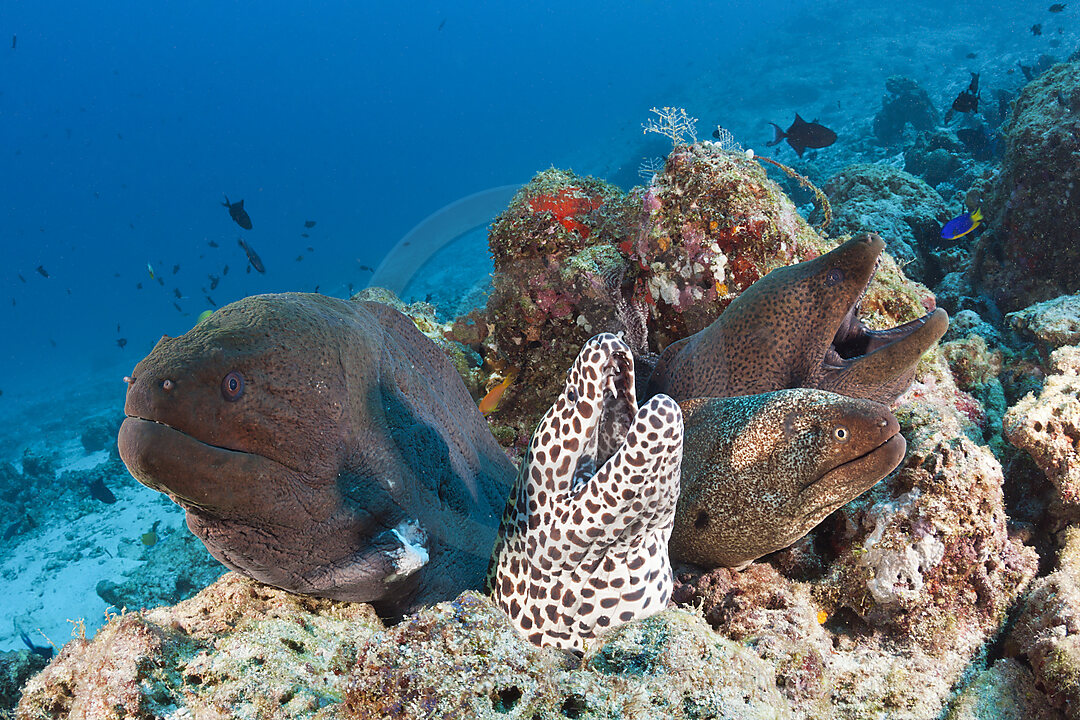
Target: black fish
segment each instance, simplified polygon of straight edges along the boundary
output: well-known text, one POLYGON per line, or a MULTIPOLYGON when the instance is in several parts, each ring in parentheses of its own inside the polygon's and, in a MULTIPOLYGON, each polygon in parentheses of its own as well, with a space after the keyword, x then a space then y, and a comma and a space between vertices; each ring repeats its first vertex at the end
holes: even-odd
POLYGON ((801 159, 806 148, 817 149, 827 147, 835 143, 837 136, 835 132, 816 122, 807 123, 796 113, 795 119, 791 126, 785 131, 774 123, 770 123, 775 129, 775 136, 773 141, 766 143, 767 147, 775 146, 785 139, 801 159))
POLYGON ((209 274, 208 277, 210 281, 210 290, 215 290, 220 282, 220 277, 209 274))
POLYGON ((306 248, 307 252, 314 252, 314 248, 309 246, 309 247, 306 248))
POLYGON ((183 313, 183 311, 180 305, 174 301, 173 303, 172 303, 174 307, 178 312, 183 313))
POLYGON ((228 274, 229 268, 228 264, 227 266, 226 264, 223 268, 222 274, 223 276, 228 274))
MULTIPOLYGON (((1065 8, 1067 4, 1061 3, 1056 3, 1051 5, 1048 9, 1049 12, 1054 13, 1058 13, 1062 12, 1065 8)), ((13 48, 14 46, 14 38, 13 40, 13 48)))
POLYGON ((203 295, 210 305, 214 307, 218 307, 217 303, 207 294, 203 295))
POLYGON ((24 276, 21 275, 21 273, 17 273, 18 278, 24 283, 26 283, 27 282, 24 276))
POLYGON ((1042 36, 1042 24, 1035 24, 1030 29, 1031 33, 1035 36, 1042 36))
POLYGON ((231 218, 240 226, 244 229, 250 230, 253 226, 250 218, 243 206, 244 201, 243 199, 232 205, 225 195, 225 202, 221 204, 228 209, 231 218))
POLYGON ((967 89, 958 94, 951 107, 945 116, 945 124, 949 123, 956 112, 965 113, 974 113, 978 112, 978 104, 980 96, 979 83, 979 73, 971 72, 971 80, 967 89))
POLYGON ((53 658, 54 650, 52 646, 39 646, 34 644, 26 633, 20 630, 20 635, 23 642, 29 649, 31 653, 49 659, 53 658))
POLYGON ((141 290, 143 287, 142 283, 140 282, 139 281, 136 285, 136 289, 141 290))
POLYGON ((50 276, 49 274, 43 266, 44 265, 40 265, 35 269, 40 275, 48 279, 50 276))
POLYGON ((299 255, 295 258, 295 262, 301 262, 303 259, 303 255, 299 255))
POLYGON ((374 272, 374 268, 370 266, 364 265, 362 264, 358 266, 358 269, 363 272, 374 272))
POLYGON ((117 500, 113 493, 107 488, 101 478, 98 477, 88 483, 88 487, 90 492, 91 497, 106 504, 113 504, 117 500))
POLYGON ((301 233, 301 237, 305 238, 309 238, 311 236, 307 233, 301 233))
POLYGON ((977 53, 973 52, 968 52, 965 57, 968 59, 973 59, 977 58, 977 53))
POLYGON ((208 240, 208 245, 213 248, 217 248, 220 246, 213 240, 208 240))
POLYGON ((159 276, 155 278, 159 285, 163 287, 164 287, 165 284, 163 278, 159 276))
POLYGON ((116 343, 120 349, 124 349, 126 346, 128 342, 126 338, 120 338, 116 340, 116 343))
POLYGON ((17 38, 16 34, 13 34, 12 39, 11 49, 15 50, 16 48, 17 38))
POLYGON ((446 23, 446 19, 444 17, 440 23, 437 29, 439 31, 441 31, 444 27, 446 23))
POLYGON ((183 299, 183 296, 181 292, 178 288, 174 288, 174 294, 177 299, 183 299))
POLYGON ((238 238, 238 243, 244 251, 252 267, 253 267, 260 273, 265 273, 265 267, 261 259, 251 246, 247 243, 242 238, 238 238))
POLYGON ((173 267, 172 272, 174 275, 178 273, 180 269, 180 265, 176 263, 173 267))
POLYGON ((304 226, 306 229, 310 229, 314 227, 316 225, 316 221, 308 220, 304 222, 304 226))

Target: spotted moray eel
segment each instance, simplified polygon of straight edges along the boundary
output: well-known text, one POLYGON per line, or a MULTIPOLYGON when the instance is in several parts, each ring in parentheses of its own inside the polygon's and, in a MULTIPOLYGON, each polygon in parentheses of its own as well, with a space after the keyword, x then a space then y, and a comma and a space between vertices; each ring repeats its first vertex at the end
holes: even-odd
POLYGON ((669 397, 658 394, 638 410, 635 394, 633 359, 629 347, 615 335, 605 333, 588 340, 568 373, 564 389, 535 430, 505 510, 487 578, 488 589, 522 634, 534 644, 581 651, 589 640, 604 629, 663 610, 672 592, 672 576, 667 550, 679 491, 683 428, 681 408, 669 397))

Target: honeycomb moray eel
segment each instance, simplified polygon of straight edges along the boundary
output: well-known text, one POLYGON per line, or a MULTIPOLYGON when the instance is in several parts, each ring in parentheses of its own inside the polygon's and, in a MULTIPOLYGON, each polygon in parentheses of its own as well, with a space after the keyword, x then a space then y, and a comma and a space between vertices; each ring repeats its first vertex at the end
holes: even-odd
POLYGON ((889 330, 868 330, 859 317, 859 304, 873 276, 885 242, 877 235, 863 234, 812 260, 773 270, 741 293, 711 326, 666 348, 651 377, 644 397, 663 392, 679 401, 695 398, 739 396, 797 387, 815 388, 889 404, 910 386, 918 360, 948 329, 948 315, 941 309, 889 330))
POLYGON ((889 408, 878 403, 814 389, 793 389, 741 397, 692 399, 681 403, 685 426, 680 496, 670 546, 672 557, 707 567, 743 567, 757 558, 790 545, 810 531, 829 514, 874 485, 896 467, 905 455, 906 443, 889 408))
POLYGON ((163 337, 129 377, 124 420, 118 439, 121 456, 134 478, 168 496, 185 509, 189 528, 223 564, 252 578, 291 591, 342 600, 370 602, 387 618, 482 585, 499 520, 515 471, 492 435, 455 369, 436 346, 403 314, 379 303, 341 300, 316 294, 288 293, 249 297, 220 309, 178 338, 163 337))
POLYGON ((672 399, 659 394, 638 410, 634 392, 634 368, 630 348, 616 336, 604 333, 586 343, 569 372, 564 389, 534 431, 518 479, 507 503, 487 582, 496 603, 505 610, 523 635, 535 644, 579 651, 598 631, 664 610, 674 586, 667 548, 678 494, 683 431, 681 410, 672 399))

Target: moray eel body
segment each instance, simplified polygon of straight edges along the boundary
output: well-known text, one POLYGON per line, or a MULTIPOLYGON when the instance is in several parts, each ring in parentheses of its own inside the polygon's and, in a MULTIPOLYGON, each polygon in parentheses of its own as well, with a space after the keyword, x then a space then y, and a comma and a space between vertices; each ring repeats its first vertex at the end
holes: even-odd
POLYGON ((681 402, 685 421, 685 449, 682 466, 682 489, 670 546, 672 557, 707 567, 742 567, 765 554, 787 547, 810 531, 829 514, 874 485, 902 461, 907 445, 889 408, 875 402, 812 389, 795 389, 733 398, 702 398, 681 402))
POLYGON ((644 397, 663 392, 679 401, 700 397, 730 397, 798 387, 815 388, 890 404, 910 385, 918 359, 948 330, 948 315, 940 309, 893 329, 877 331, 867 329, 858 316, 859 304, 873 275, 884 243, 879 236, 867 234, 851 239, 826 254, 812 260, 774 270, 746 289, 711 326, 666 348, 651 377, 644 397))
POLYGON ((580 650, 598 631, 664 610, 673 589, 668 546, 678 496, 683 427, 680 408, 668 396, 656 396, 638 410, 634 392, 633 360, 629 347, 614 335, 602 333, 585 344, 567 377, 565 388, 534 431, 519 476, 507 503, 487 580, 490 592, 525 637, 535 644, 580 650))
POLYGON ((179 338, 164 337, 128 378, 124 420, 118 440, 122 459, 137 480, 166 494, 186 510, 188 527, 223 564, 255 579, 292 591, 343 600, 371 602, 386 618, 481 585, 514 468, 495 441, 460 378, 441 351, 402 314, 379 303, 346 301, 314 294, 288 293, 249 297, 218 310, 179 338))

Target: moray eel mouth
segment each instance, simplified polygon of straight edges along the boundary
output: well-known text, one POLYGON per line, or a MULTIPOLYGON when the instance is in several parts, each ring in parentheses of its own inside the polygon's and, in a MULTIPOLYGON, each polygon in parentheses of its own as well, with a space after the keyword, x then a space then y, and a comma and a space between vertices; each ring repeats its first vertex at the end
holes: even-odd
POLYGON ((633 357, 628 347, 612 335, 609 342, 598 335, 599 342, 594 355, 574 369, 579 372, 579 381, 574 389, 580 399, 588 403, 589 410, 577 409, 577 414, 584 426, 585 441, 581 444, 574 471, 572 487, 577 487, 591 478, 617 451, 624 441, 637 413, 633 357))
POLYGON ((900 427, 894 416, 890 413, 876 421, 880 434, 879 443, 866 452, 832 467, 815 481, 809 488, 829 488, 820 494, 821 502, 815 503, 810 512, 828 512, 871 487, 895 469, 903 460, 906 450, 906 441, 900 433, 900 427), (833 502, 835 498, 843 498, 840 503, 833 502))
POLYGON ((185 432, 158 420, 127 414, 121 426, 117 440, 121 458, 133 476, 141 483, 168 496, 181 507, 216 513, 260 507, 275 486, 280 486, 282 476, 295 476, 297 472, 277 461, 257 454, 206 443, 185 432))
POLYGON ((937 309, 922 316, 893 328, 882 330, 872 330, 867 327, 860 316, 862 302, 881 263, 879 254, 860 294, 841 320, 824 358, 825 368, 832 370, 845 370, 856 364, 859 360, 879 351, 892 352, 903 352, 901 346, 908 345, 918 349, 919 356, 943 334, 948 326, 948 318, 943 310, 937 309))

